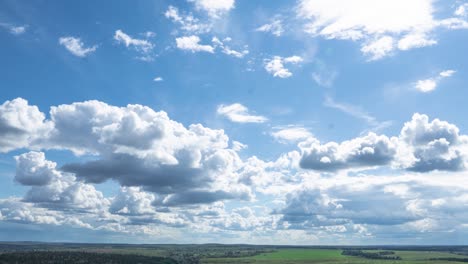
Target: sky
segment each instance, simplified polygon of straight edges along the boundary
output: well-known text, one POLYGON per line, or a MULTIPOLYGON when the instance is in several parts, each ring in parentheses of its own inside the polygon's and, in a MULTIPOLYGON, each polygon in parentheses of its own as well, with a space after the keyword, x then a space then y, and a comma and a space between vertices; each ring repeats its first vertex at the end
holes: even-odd
POLYGON ((433 0, 308 0, 286 1, 209 0, 113 1, 3 0, 0 6, 0 241, 13 241, 136 243, 231 243, 308 245, 429 244, 468 244, 468 155, 467 84, 468 2, 433 0))

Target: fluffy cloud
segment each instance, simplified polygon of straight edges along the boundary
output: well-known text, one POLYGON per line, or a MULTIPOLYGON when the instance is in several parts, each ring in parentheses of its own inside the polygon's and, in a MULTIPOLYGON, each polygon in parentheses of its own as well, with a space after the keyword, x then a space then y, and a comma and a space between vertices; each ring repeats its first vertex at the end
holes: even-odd
MULTIPOLYGON (((401 0, 394 1, 388 0, 376 2, 369 0, 356 0, 343 2, 338 0, 301 0, 296 8, 298 17, 307 21, 305 31, 314 36, 320 36, 330 39, 338 39, 358 41, 362 44, 361 51, 372 60, 380 59, 392 53, 397 49, 404 50, 434 45, 438 42, 432 37, 439 26, 451 29, 460 28, 467 28, 467 22, 459 18, 449 18, 438 20, 433 16, 437 10, 432 0, 417 0, 409 2, 401 0)), ((456 10, 456 15, 464 13, 456 10)))
POLYGON ((122 31, 122 30, 119 29, 115 31, 114 38, 117 42, 118 43, 124 44, 127 48, 132 47, 138 52, 142 55, 141 56, 137 58, 144 60, 152 60, 153 57, 152 57, 151 53, 154 47, 154 44, 147 40, 143 39, 132 38, 131 36, 122 31))
POLYGON ((0 152, 6 152, 15 149, 26 147, 34 145, 35 140, 45 136, 51 128, 50 122, 45 121, 45 115, 35 106, 30 106, 26 100, 18 98, 11 101, 7 101, 0 105, 0 134, 2 135, 0 138, 0 152))
POLYGON ((191 35, 193 36, 188 36, 180 37, 176 38, 176 42, 177 48, 182 49, 180 50, 185 50, 193 52, 201 52, 201 51, 210 53, 214 53, 214 48, 213 46, 200 44, 200 40, 201 41, 199 37, 195 35, 191 35))
POLYGON ((227 105, 219 105, 217 109, 217 114, 223 116, 224 116, 230 120, 230 121, 238 123, 262 123, 268 120, 266 117, 262 116, 254 115, 250 114, 248 108, 243 105, 238 103, 233 103, 235 104, 227 105))
POLYGON ((44 153, 40 152, 28 152, 15 157, 16 163, 16 171, 15 180, 20 183, 24 185, 35 186, 47 185, 53 180, 55 180, 59 176, 55 169, 57 163, 46 160, 44 153))
POLYGON ((459 130, 456 126, 447 122, 435 119, 430 122, 428 116, 419 114, 415 114, 410 122, 407 122, 402 129, 400 137, 412 152, 413 158, 413 162, 407 169, 420 172, 425 172, 435 170, 458 171, 466 168, 465 162, 465 157, 468 138, 466 135, 460 135, 459 130))
POLYGON ((466 204, 462 201, 466 200, 465 188, 457 183, 461 178, 457 177, 457 182, 443 184, 439 175, 434 175, 425 180, 416 175, 386 176, 372 176, 363 175, 356 177, 335 176, 337 177, 315 179, 313 186, 304 185, 287 193, 285 207, 275 212, 283 217, 280 225, 290 229, 319 230, 324 229, 336 234, 338 233, 335 227, 340 227, 342 232, 361 233, 363 227, 367 231, 363 232, 378 237, 382 233, 386 232, 386 226, 390 226, 394 237, 406 232, 414 232, 416 237, 421 233, 460 228, 467 216, 464 212, 466 204), (443 224, 439 223, 439 219, 454 219, 452 215, 457 215, 457 220, 443 224), (420 225, 425 222, 431 222, 432 225, 420 225), (356 228, 357 224, 362 228, 356 228))
POLYGON ((435 90, 440 81, 451 76, 457 72, 453 70, 446 70, 439 73, 438 76, 431 78, 417 81, 415 85, 415 88, 419 91, 425 93, 431 92, 435 90))
MULTIPOLYGON (((30 197, 39 197, 55 201, 74 200, 63 196, 69 192, 74 197, 73 191, 93 191, 87 189, 90 185, 82 185, 79 180, 98 184, 112 178, 123 186, 140 187, 147 191, 159 194, 160 200, 169 205, 191 201, 183 197, 205 196, 199 200, 191 199, 196 203, 216 201, 218 199, 250 199, 251 195, 247 187, 237 183, 238 172, 242 162, 235 150, 228 148, 229 140, 222 130, 213 130, 198 124, 191 125, 187 128, 169 118, 165 112, 156 112, 148 107, 137 105, 129 105, 125 107, 116 107, 97 101, 89 101, 51 107, 50 120, 44 122, 44 115, 35 107, 28 106, 26 101, 19 99, 5 103, 0 113, 4 118, 3 126, 12 138, 23 139, 23 143, 4 147, 5 151, 28 145, 32 136, 24 133, 21 125, 33 125, 31 133, 36 132, 43 124, 48 124, 48 133, 35 135, 38 148, 72 150, 76 155, 93 154, 97 158, 87 162, 65 164, 61 169, 65 174, 58 178, 55 168, 56 164, 44 160, 43 154, 31 153, 17 156, 17 181, 30 185, 40 185, 31 190, 30 197), (32 122, 22 116, 35 118, 32 122), (33 113, 26 116, 22 113, 33 113), (78 180, 75 184, 75 175, 78 180)), ((244 121, 248 119, 259 121, 260 117, 243 117, 244 121)))
POLYGON ((468 138, 453 124, 416 113, 404 126, 399 135, 392 137, 372 133, 339 143, 333 142, 321 143, 306 130, 295 127, 287 127, 276 130, 278 140, 298 141, 299 150, 285 153, 273 161, 265 161, 255 157, 241 158, 237 152, 244 147, 236 141, 231 142, 224 131, 211 129, 198 124, 185 126, 169 118, 166 113, 140 105, 114 106, 98 101, 79 102, 51 107, 49 118, 21 98, 4 103, 0 109, 2 136, 7 130, 10 137, 21 139, 4 151, 22 148, 66 150, 76 154, 75 160, 60 167, 42 152, 32 151, 16 156, 16 181, 27 188, 25 196, 0 200, 0 219, 8 222, 84 228, 93 230, 138 235, 146 235, 184 233, 194 229, 197 236, 209 234, 214 240, 230 232, 235 238, 245 235, 256 237, 314 233, 317 238, 338 241, 342 238, 360 238, 366 241, 381 237, 391 228, 397 236, 407 234, 420 238, 449 230, 462 231, 468 218, 466 211, 467 198, 464 175, 457 172, 465 169, 468 138), (120 185, 115 194, 107 197, 93 184, 112 180, 120 185), (384 167, 377 176, 369 167, 384 167), (356 170, 360 173, 348 173, 346 169, 356 170), (393 169, 403 169, 395 176, 393 169), (248 201, 249 208, 243 206, 244 201, 248 201))
POLYGON ((284 78, 288 78, 292 76, 292 73, 286 68, 285 68, 284 64, 297 64, 303 61, 302 57, 296 56, 285 57, 275 56, 271 59, 265 60, 265 70, 269 73, 273 75, 275 77, 284 78))
POLYGON ((396 138, 389 138, 385 136, 379 136, 370 132, 367 136, 356 138, 349 141, 345 141, 339 144, 334 142, 330 142, 322 145, 318 140, 312 138, 299 144, 302 155, 300 162, 300 167, 307 169, 312 169, 322 171, 335 171, 341 169, 378 166, 390 164, 397 151, 397 145, 396 138))
POLYGON ((78 57, 85 57, 92 53, 96 51, 97 47, 97 45, 91 46, 93 47, 85 47, 83 42, 82 42, 80 38, 70 37, 61 37, 58 42, 62 45, 69 51, 74 55, 78 57))
POLYGON ((415 114, 409 122, 405 123, 399 136, 390 138, 384 135, 378 135, 371 133, 363 137, 359 137, 339 143, 333 142, 322 144, 316 139, 311 137, 298 144, 301 153, 300 166, 305 169, 310 169, 318 171, 334 171, 346 169, 380 166, 391 166, 417 172, 442 171, 460 171, 466 168, 466 160, 468 137, 460 134, 456 126, 447 122, 435 119, 430 122, 427 115, 415 114))

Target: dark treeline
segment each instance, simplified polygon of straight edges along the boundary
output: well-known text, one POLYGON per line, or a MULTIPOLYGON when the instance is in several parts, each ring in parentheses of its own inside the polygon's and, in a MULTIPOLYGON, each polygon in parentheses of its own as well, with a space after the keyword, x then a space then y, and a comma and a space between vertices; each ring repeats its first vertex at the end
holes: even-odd
POLYGON ((174 264, 178 262, 169 258, 157 257, 152 257, 136 255, 111 254, 107 253, 70 252, 64 251, 35 251, 33 252, 18 252, 4 253, 0 254, 0 264, 60 264, 64 263, 71 264, 94 264, 98 263, 103 264, 136 264, 134 263, 143 264, 174 264))
POLYGON ((462 262, 468 262, 468 258, 431 258, 430 260, 441 261, 445 261, 462 262))
POLYGON ((393 260, 401 260, 401 257, 399 256, 394 255, 395 253, 391 251, 373 252, 366 252, 359 250, 342 250, 342 255, 350 256, 354 256, 361 257, 369 259, 393 260))

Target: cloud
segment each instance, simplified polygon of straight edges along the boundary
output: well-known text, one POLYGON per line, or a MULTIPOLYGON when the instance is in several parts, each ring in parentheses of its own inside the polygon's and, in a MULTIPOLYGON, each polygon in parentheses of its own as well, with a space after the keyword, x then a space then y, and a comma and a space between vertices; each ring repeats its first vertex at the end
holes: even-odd
POLYGON ((411 121, 407 122, 402 129, 400 137, 403 142, 408 146, 413 155, 412 162, 406 169, 419 172, 424 172, 436 170, 455 171, 463 170, 466 168, 465 161, 466 145, 468 141, 467 135, 460 135, 459 130, 456 126, 445 121, 435 119, 429 122, 429 116, 418 114, 414 114, 411 121))
POLYGON ((457 8, 454 13, 457 16, 467 16, 468 14, 468 3, 464 3, 457 7, 457 8))
POLYGON ((225 117, 229 119, 230 121, 238 123, 262 123, 267 121, 268 119, 267 118, 263 116, 253 115, 249 113, 248 108, 238 103, 233 103, 235 104, 227 105, 219 105, 217 109, 217 114, 225 117))
POLYGON ((292 73, 283 65, 286 63, 293 64, 297 64, 302 62, 303 60, 302 58, 298 56, 282 57, 278 56, 275 56, 271 59, 265 60, 265 70, 269 73, 273 75, 275 77, 284 78, 288 78, 292 76, 292 73))
POLYGON ((0 23, 0 27, 1 27, 9 31, 11 34, 16 35, 20 35, 26 32, 27 26, 28 25, 16 26, 18 25, 13 25, 9 23, 0 23))
POLYGON ((215 18, 219 18, 221 15, 225 14, 235 7, 235 0, 189 0, 189 2, 193 2, 194 3, 196 8, 200 10, 202 10, 206 12, 211 16, 215 18))
POLYGON ((389 165, 397 152, 397 139, 384 136, 379 136, 373 133, 369 133, 368 135, 340 143, 330 142, 322 145, 318 140, 311 138, 298 144, 301 151, 300 167, 307 169, 311 169, 321 171, 334 171, 344 169, 358 168, 389 165))
POLYGON ((419 91, 425 93, 431 92, 435 90, 440 81, 451 76, 457 72, 453 70, 444 70, 438 74, 438 76, 431 78, 422 80, 418 80, 415 84, 415 88, 419 91))
POLYGON ((225 37, 224 42, 217 38, 218 37, 213 37, 212 41, 214 45, 214 48, 218 48, 219 47, 224 54, 238 58, 242 58, 250 52, 246 49, 245 49, 241 51, 237 51, 230 48, 229 46, 225 45, 225 42, 230 42, 231 40, 231 38, 226 38, 225 37))
POLYGON ((272 132, 271 135, 278 141, 284 143, 288 143, 295 142, 306 139, 312 137, 312 134, 308 130, 303 127, 293 126, 289 126, 287 127, 279 127, 277 131, 272 132))
POLYGON ((393 49, 394 42, 393 38, 388 36, 385 36, 378 39, 374 40, 373 40, 362 46, 361 50, 364 54, 369 56, 371 60, 377 60, 382 58, 388 55, 393 49))
POLYGON ((282 22, 280 19, 276 19, 269 23, 265 24, 255 29, 255 31, 262 32, 267 32, 272 34, 277 37, 279 37, 283 34, 284 30, 283 27, 282 22))
POLYGON ((21 98, 3 103, 0 108, 1 132, 9 131, 11 137, 22 139, 9 145, 9 151, 27 149, 26 153, 16 155, 16 168, 15 181, 26 188, 25 196, 0 199, 0 218, 6 224, 72 227, 128 237, 182 237, 192 230, 197 230, 196 238, 221 240, 227 232, 240 241, 246 236, 259 240, 266 237, 290 237, 300 234, 308 238, 312 232, 323 242, 352 241, 358 238, 369 243, 387 241, 385 236, 390 230, 397 237, 422 239, 450 232, 465 232, 467 196, 464 176, 468 139, 455 125, 438 119, 430 120, 427 115, 416 114, 405 124, 398 135, 392 137, 373 133, 340 142, 321 142, 300 126, 283 127, 273 131, 279 140, 299 141, 298 149, 281 154, 277 159, 266 161, 254 156, 244 159, 237 153, 246 146, 230 139, 222 130, 211 129, 198 124, 184 125, 169 118, 166 113, 140 105, 114 106, 98 101, 75 102, 51 107, 48 117, 21 98), (70 151, 76 155, 62 164, 46 159, 47 150, 70 151), (110 180, 120 185, 113 195, 104 195, 95 184, 110 180), (248 208, 241 205, 245 201, 249 202, 248 208))
POLYGON ((147 61, 148 60, 152 60, 153 58, 152 54, 151 54, 154 47, 154 44, 147 40, 143 39, 139 39, 133 38, 129 35, 122 31, 122 30, 119 29, 115 31, 114 38, 117 42, 118 43, 123 44, 128 48, 132 47, 133 48, 139 53, 143 56, 138 57, 140 58, 139 59, 147 61))
POLYGON ((213 26, 211 23, 203 23, 197 18, 196 18, 191 14, 180 14, 178 8, 170 5, 165 13, 165 17, 171 20, 175 23, 179 25, 181 30, 187 32, 195 34, 207 33, 210 32, 213 26))
MULTIPOLYGON (((338 0, 300 0, 297 9, 297 17, 306 21, 304 30, 313 36, 319 36, 329 39, 337 39, 361 42, 361 51, 371 60, 377 60, 394 53, 397 49, 406 50, 434 45, 438 43, 433 37, 436 30, 441 27, 450 29, 467 28, 467 22, 459 18, 451 17, 439 20, 434 17, 437 9, 432 0, 417 0, 409 2, 401 0, 388 0, 376 2, 369 0, 356 0, 343 2, 338 0)), ((455 13, 464 13, 460 11, 455 13)))
POLYGON ((327 107, 333 108, 341 111, 356 118, 363 120, 367 123, 373 127, 370 129, 377 131, 384 128, 389 126, 393 122, 389 121, 385 121, 381 122, 376 119, 376 118, 365 111, 359 107, 352 105, 341 103, 334 101, 332 97, 327 96, 325 99, 324 105, 327 107))
POLYGON ((176 44, 178 49, 190 51, 194 53, 195 52, 201 52, 201 51, 210 53, 214 53, 214 47, 209 45, 203 45, 199 43, 201 41, 199 37, 194 35, 190 36, 188 36, 180 37, 176 38, 176 44))
POLYGON ((56 163, 46 160, 44 153, 40 152, 28 152, 15 157, 16 163, 16 171, 15 180, 23 185, 32 186, 36 186, 47 185, 53 180, 58 177, 56 170, 55 172, 56 163))
POLYGON ((45 115, 35 106, 30 106, 27 101, 21 98, 18 98, 11 101, 7 101, 0 105, 0 134, 2 135, 0 138, 0 152, 7 152, 16 149, 32 146, 37 139, 44 137, 52 129, 51 124, 45 120, 45 115))
POLYGON ((159 76, 158 76, 154 78, 153 81, 158 82, 164 81, 163 80, 163 78, 159 76))
POLYGON ((80 38, 72 37, 61 37, 59 40, 60 45, 62 45, 69 51, 74 55, 78 57, 85 57, 92 53, 96 51, 97 47, 97 45, 95 45, 91 47, 84 47, 84 43, 82 42, 80 38))
POLYGON ((459 134, 459 130, 455 125, 436 119, 430 122, 428 116, 419 114, 414 114, 411 121, 405 123, 398 137, 391 137, 370 133, 363 137, 359 137, 339 143, 331 142, 323 144, 315 138, 310 137, 298 144, 301 155, 299 162, 301 168, 319 171, 334 171, 350 169, 356 169, 360 170, 370 167, 379 167, 398 168, 422 173, 433 171, 461 171, 466 169, 466 160, 468 136, 459 134))
POLYGON ((112 213, 126 215, 137 215, 154 214, 155 211, 152 204, 155 199, 154 195, 150 193, 142 191, 139 187, 121 187, 119 192, 116 197, 112 201, 109 210, 112 213))
MULTIPOLYGON (((44 115, 21 99, 7 101, 0 110, 0 116, 7 116, 5 129, 11 132, 11 139, 25 137, 19 146, 17 141, 5 147, 5 152, 16 147, 69 150, 78 155, 91 154, 96 158, 83 162, 65 164, 61 167, 60 178, 56 174, 55 163, 45 162, 43 154, 33 153, 17 156, 18 168, 16 179, 24 184, 41 186, 30 191, 36 197, 54 197, 50 193, 58 193, 60 202, 66 188, 89 188, 79 182, 99 183, 112 179, 126 187, 141 187, 143 190, 159 194, 159 198, 172 197, 174 193, 184 194, 213 192, 227 194, 212 196, 222 199, 245 199, 250 196, 248 188, 236 182, 239 167, 242 163, 237 151, 229 148, 229 140, 222 130, 213 130, 198 124, 191 125, 187 128, 169 118, 165 112, 157 112, 148 107, 137 105, 129 105, 125 107, 116 107, 97 101, 89 101, 51 107, 49 120, 44 121, 44 115), (10 128, 9 123, 17 122, 18 116, 25 109, 31 111, 38 120, 24 125, 33 125, 31 133, 39 133, 31 136, 20 130, 10 128), (42 124, 47 124, 48 132, 43 134, 38 130, 42 124), (57 176, 55 181, 50 179, 53 175, 57 176), (34 141, 27 140, 35 137, 34 141)), ((242 112, 235 118, 241 118, 245 122, 257 122, 264 121, 264 117, 254 116, 242 116, 242 112)), ((18 119, 24 122, 28 119, 18 119)), ((169 204, 175 204, 176 199, 169 204)))

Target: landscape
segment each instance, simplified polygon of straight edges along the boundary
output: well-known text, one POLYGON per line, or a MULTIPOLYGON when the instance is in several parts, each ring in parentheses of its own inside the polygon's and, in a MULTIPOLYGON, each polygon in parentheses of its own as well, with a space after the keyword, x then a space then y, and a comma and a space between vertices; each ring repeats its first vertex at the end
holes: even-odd
POLYGON ((435 264, 468 263, 468 0, 21 0, 0 0, 0 264, 168 263, 222 263, 435 264))
POLYGON ((0 263, 35 263, 39 264, 46 263, 52 264, 59 263, 109 263, 122 264, 139 263, 143 264, 158 263, 168 264, 177 263, 185 264, 212 263, 283 263, 298 264, 302 263, 355 264, 406 264, 431 263, 435 264, 450 263, 468 263, 468 247, 464 246, 321 246, 278 246, 256 245, 231 245, 215 244, 193 245, 172 245, 168 244, 152 245, 104 244, 39 243, 24 242, 16 243, 0 243, 0 263))

